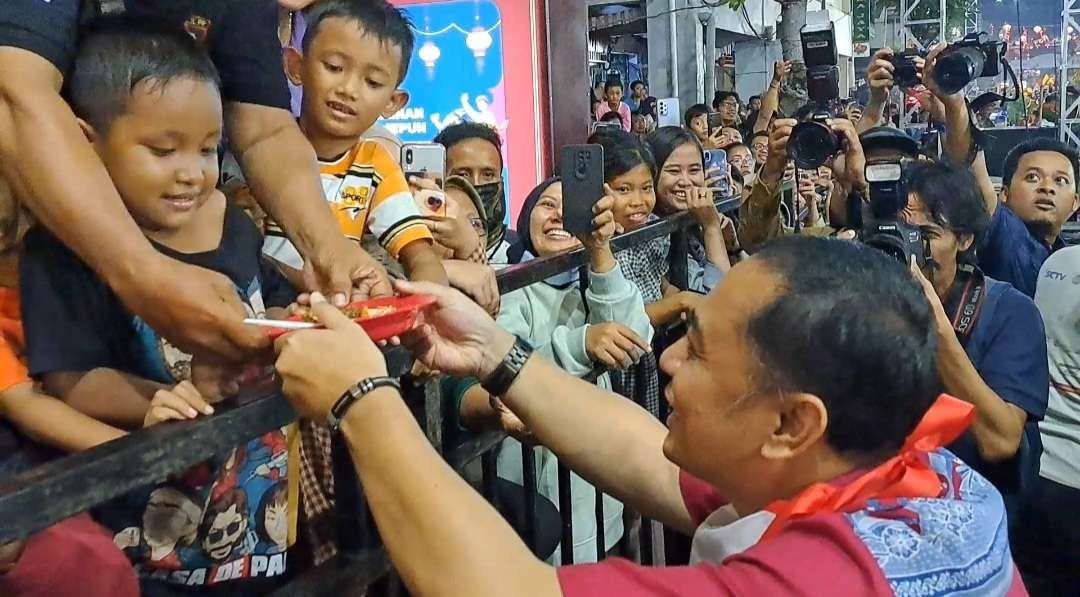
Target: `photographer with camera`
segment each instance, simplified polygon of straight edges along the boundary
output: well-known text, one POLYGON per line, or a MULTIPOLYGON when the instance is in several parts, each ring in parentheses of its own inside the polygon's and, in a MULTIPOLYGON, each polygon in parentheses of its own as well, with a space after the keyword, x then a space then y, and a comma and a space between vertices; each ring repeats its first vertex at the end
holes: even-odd
MULTIPOLYGON (((953 159, 970 165, 991 219, 987 230, 978 247, 979 265, 988 275, 1011 284, 1030 297, 1034 296, 1039 270, 1050 254, 1065 245, 1059 236, 1064 223, 1080 206, 1076 183, 1080 175, 1080 159, 1076 150, 1056 140, 1040 138, 1022 142, 1008 153, 1004 163, 1002 197, 1000 201, 989 176, 977 129, 975 128, 957 76, 957 63, 967 67, 966 72, 979 74, 987 57, 981 55, 970 44, 958 50, 949 50, 952 46, 936 49, 928 55, 924 79, 929 90, 944 103, 946 120, 945 151, 953 159)), ((993 55, 993 44, 985 44, 982 53, 993 55)))
MULTIPOLYGON (((863 165, 865 161, 862 148, 853 124, 845 118, 825 118, 823 122, 805 122, 801 124, 796 119, 777 119, 770 128, 769 135, 768 157, 752 187, 749 196, 740 207, 738 237, 744 249, 751 253, 764 242, 785 234, 780 206, 782 199, 781 187, 790 156, 789 151, 804 135, 793 134, 798 130, 813 130, 811 137, 831 137, 832 150, 820 153, 819 157, 834 158, 834 195, 841 196, 842 189, 850 189, 861 184, 863 165), (798 128, 811 123, 816 129, 798 128), (841 154, 833 156, 840 147, 841 154)), ((800 234, 818 236, 832 234, 832 228, 821 226, 801 228, 800 234)), ((810 170, 807 166, 799 167, 800 160, 795 160, 797 169, 810 170)), ((802 154, 811 153, 805 149, 821 149, 816 145, 811 148, 803 148, 802 154)))
POLYGON ((862 111, 857 128, 860 133, 881 125, 889 126, 892 122, 886 118, 885 110, 889 105, 889 95, 895 85, 903 89, 915 87, 921 83, 924 58, 909 52, 897 53, 890 48, 883 48, 875 52, 866 71, 866 78, 870 91, 870 101, 862 111))
MULTIPOLYGON (((938 370, 945 391, 975 406, 976 417, 969 431, 947 448, 991 481, 1005 496, 1009 507, 1021 487, 1035 480, 1041 447, 1037 423, 1047 409, 1049 377, 1043 321, 1033 301, 1008 284, 985 275, 975 266, 972 252, 977 237, 984 231, 989 220, 972 174, 949 162, 903 160, 870 161, 867 168, 871 209, 876 212, 892 211, 899 229, 915 237, 902 251, 885 250, 909 262, 914 277, 920 282, 935 314, 938 370), (900 164, 902 184, 878 184, 876 171, 900 164)), ((869 231, 886 229, 885 224, 868 227, 864 242, 873 246, 885 245, 869 231)))

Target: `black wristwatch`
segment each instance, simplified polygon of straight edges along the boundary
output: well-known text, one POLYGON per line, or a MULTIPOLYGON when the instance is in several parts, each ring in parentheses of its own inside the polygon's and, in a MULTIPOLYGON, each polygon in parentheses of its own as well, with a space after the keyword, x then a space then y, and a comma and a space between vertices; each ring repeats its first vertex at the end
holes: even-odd
POLYGON ((520 337, 516 337, 515 343, 499 365, 486 380, 482 381, 481 386, 494 397, 503 397, 508 391, 535 350, 529 343, 520 337))
POLYGON ((378 388, 391 387, 401 392, 401 386, 398 380, 390 377, 375 377, 364 379, 347 389, 331 408, 327 416, 327 422, 331 432, 338 432, 341 422, 349 408, 363 397, 378 388))

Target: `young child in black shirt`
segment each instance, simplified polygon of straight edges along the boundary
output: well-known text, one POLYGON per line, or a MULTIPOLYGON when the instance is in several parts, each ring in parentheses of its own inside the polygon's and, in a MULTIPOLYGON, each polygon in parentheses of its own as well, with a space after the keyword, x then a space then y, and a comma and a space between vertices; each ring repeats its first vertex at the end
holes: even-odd
MULTIPOLYGON (((105 165, 130 214, 157 249, 173 258, 223 273, 231 279, 253 318, 264 314, 268 307, 289 305, 296 293, 261 257, 262 238, 248 217, 215 189, 218 181, 218 148, 222 135, 222 106, 216 70, 208 57, 185 32, 124 20, 103 25, 85 39, 68 82, 70 102, 90 142, 105 165)), ((284 428, 255 439, 161 484, 136 491, 99 509, 98 519, 115 533, 114 542, 128 553, 149 591, 156 582, 197 587, 223 583, 230 594, 253 589, 284 575, 289 537, 293 535, 294 475, 290 475, 288 430, 284 428)), ((46 230, 37 227, 27 235, 20 276, 30 375, 41 378, 49 392, 86 414, 122 428, 142 427, 152 399, 158 389, 176 387, 179 401, 191 396, 192 360, 131 313, 89 267, 46 230)), ((187 419, 211 412, 198 395, 176 407, 187 419)))

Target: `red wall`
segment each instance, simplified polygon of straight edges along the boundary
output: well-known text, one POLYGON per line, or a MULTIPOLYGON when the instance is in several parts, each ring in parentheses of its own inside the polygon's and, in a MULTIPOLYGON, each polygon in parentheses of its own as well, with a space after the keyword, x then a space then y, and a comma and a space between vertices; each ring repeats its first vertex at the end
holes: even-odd
MULTIPOLYGON (((503 56, 507 109, 509 124, 506 140, 508 159, 507 167, 514 196, 508 197, 511 209, 510 223, 515 222, 520 205, 529 191, 551 171, 548 99, 546 34, 544 0, 492 0, 500 10, 503 30, 503 56)), ((429 4, 450 0, 394 0, 396 5, 429 4)))

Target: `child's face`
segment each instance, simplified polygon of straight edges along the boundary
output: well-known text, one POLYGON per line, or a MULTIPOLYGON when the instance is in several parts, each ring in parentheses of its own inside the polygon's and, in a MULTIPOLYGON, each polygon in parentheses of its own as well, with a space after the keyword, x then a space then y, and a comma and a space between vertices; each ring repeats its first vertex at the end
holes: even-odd
POLYGON ((329 17, 322 22, 315 37, 302 57, 292 47, 286 51, 286 69, 291 82, 303 86, 303 95, 301 119, 307 131, 337 139, 356 139, 374 124, 380 116, 390 117, 403 106, 408 97, 398 87, 402 55, 400 47, 382 42, 353 22, 343 18, 329 17))
POLYGON ((700 115, 691 119, 689 126, 690 130, 697 136, 699 140, 704 141, 708 140, 709 136, 708 123, 707 115, 700 115))
POLYGON ((656 203, 652 174, 646 165, 642 164, 622 175, 613 178, 607 182, 614 192, 615 205, 613 210, 616 222, 627 232, 640 227, 645 224, 648 218, 652 213, 656 203))
POLYGON ((557 182, 551 185, 546 189, 538 200, 530 215, 530 238, 538 257, 546 257, 576 248, 580 244, 579 240, 565 230, 563 226, 563 205, 562 184, 557 182))
POLYGON ((669 212, 683 211, 687 209, 687 204, 690 188, 694 186, 705 187, 705 175, 703 165, 703 156, 694 143, 685 143, 673 151, 662 166, 658 179, 658 183, 656 191, 660 203, 669 212))
POLYGON ((125 113, 115 119, 104 134, 87 128, 95 149, 106 167, 121 197, 136 223, 146 231, 178 231, 189 223, 214 190, 219 174, 217 148, 221 138, 222 108, 219 92, 211 82, 179 77, 162 86, 145 80, 134 87, 125 113))
POLYGON ((623 88, 620 86, 613 86, 606 89, 605 93, 605 97, 610 106, 617 106, 622 101, 624 94, 623 88))

